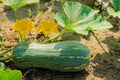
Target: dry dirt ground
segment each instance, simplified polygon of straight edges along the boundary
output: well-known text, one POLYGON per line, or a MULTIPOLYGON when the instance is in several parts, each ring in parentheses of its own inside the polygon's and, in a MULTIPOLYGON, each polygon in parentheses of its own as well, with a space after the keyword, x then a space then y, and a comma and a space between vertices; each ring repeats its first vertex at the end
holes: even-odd
MULTIPOLYGON (((90 33, 88 36, 82 36, 78 34, 74 33, 69 33, 63 36, 62 39, 65 40, 73 40, 80 41, 86 45, 87 45, 90 51, 91 59, 91 61, 88 67, 84 70, 79 72, 73 73, 68 73, 53 71, 46 69, 32 69, 22 70, 23 74, 23 80, 120 80, 120 20, 118 19, 111 18, 110 20, 112 23, 114 27, 111 29, 100 31, 94 31, 95 35, 95 36, 90 33)), ((3 36, 4 41, 3 43, 4 49, 6 49, 11 47, 17 44, 18 42, 17 34, 13 31, 11 30, 11 26, 14 22, 15 23, 14 11, 10 8, 6 6, 2 3, 0 3, 0 28, 2 28, 2 32, 1 33, 3 36)), ((37 12, 36 5, 29 5, 20 9, 18 12, 20 18, 28 18, 32 19, 35 23, 37 25, 41 20, 46 19, 53 18, 54 14, 61 9, 59 2, 57 2, 55 3, 55 7, 52 7, 50 3, 44 1, 44 2, 41 7, 42 14, 37 14, 37 12), (27 10, 31 9, 32 11, 31 13, 27 10)), ((12 68, 13 69, 17 69, 12 62, 7 62, 6 64, 7 68, 8 66, 12 68)), ((42 35, 38 37, 38 41, 41 41, 45 39, 43 35, 42 35)), ((31 39, 31 36, 27 36, 28 40, 31 39)), ((2 47, 0 50, 1 52, 3 49, 2 47)), ((89 2, 88 5, 92 6, 89 2)), ((84 1, 83 3, 85 3, 84 1)))

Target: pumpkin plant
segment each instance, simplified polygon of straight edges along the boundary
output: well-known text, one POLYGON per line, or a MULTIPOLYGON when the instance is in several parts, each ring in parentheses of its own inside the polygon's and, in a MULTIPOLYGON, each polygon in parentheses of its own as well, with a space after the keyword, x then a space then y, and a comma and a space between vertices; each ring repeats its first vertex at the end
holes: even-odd
MULTIPOLYGON (((65 33, 71 31, 71 32, 75 32, 79 34, 87 35, 90 32, 88 31, 99 30, 103 30, 107 28, 111 28, 112 26, 110 23, 105 20, 99 15, 97 10, 94 10, 89 7, 86 6, 77 2, 72 2, 66 1, 63 6, 64 13, 59 13, 61 12, 56 13, 55 18, 56 22, 57 20, 57 24, 53 21, 51 20, 41 21, 36 28, 37 34, 42 33, 46 36, 47 36, 52 33, 56 33, 58 32, 57 27, 58 25, 59 24, 63 29, 62 31, 52 38, 51 38, 43 44, 44 43, 27 43, 23 42, 17 45, 13 48, 13 53, 11 57, 16 66, 22 68, 26 68, 39 67, 46 68, 54 70, 69 72, 73 72, 82 70, 89 64, 90 60, 89 51, 87 47, 83 44, 77 41, 66 41, 56 42, 58 38, 64 34, 65 33), (49 42, 51 43, 46 43, 49 42), (52 43, 53 42, 55 43, 52 43)), ((18 31, 21 35, 25 36, 29 30, 31 30, 33 27, 32 25, 31 29, 30 29, 31 20, 29 24, 25 19, 26 22, 23 22, 21 25, 21 21, 16 23, 17 24, 13 25, 13 29, 18 31), (20 24, 20 28, 19 26, 20 24), (28 24, 29 26, 27 26, 28 24), (28 28, 26 27, 30 27, 28 28)))
MULTIPOLYGON (((79 42, 75 41, 65 41, 53 43, 45 44, 35 43, 31 43, 23 42, 23 40, 20 44, 16 45, 13 49, 13 54, 11 56, 0 58, 0 61, 6 61, 4 60, 12 58, 13 61, 16 66, 20 68, 26 68, 39 67, 46 68, 54 70, 69 72, 73 72, 82 70, 83 69, 88 65, 90 61, 89 52, 88 48, 83 44, 79 42)), ((40 33, 40 32, 47 36, 52 33, 56 33, 58 32, 57 27, 58 25, 52 20, 44 20, 46 21, 41 21, 36 28, 37 32, 40 33)), ((13 26, 12 28, 15 30, 16 30, 23 36, 25 36, 30 29, 29 30, 30 26, 31 25, 27 25, 31 23, 30 22, 26 20, 20 20, 20 22, 16 22, 13 26), (23 21, 25 22, 22 22, 23 21)), ((3 56, 5 52, 4 52, 0 54, 3 56)))
POLYGON ((72 2, 66 1, 63 6, 64 13, 58 12, 57 14, 56 12, 55 19, 60 26, 64 28, 63 29, 60 34, 59 34, 55 37, 49 40, 50 41, 55 42, 58 37, 69 31, 78 33, 79 34, 87 35, 90 32, 88 31, 99 30, 103 30, 108 28, 112 28, 112 25, 98 14, 96 14, 100 11, 92 9, 89 7, 85 5, 81 4, 77 2, 72 2))
MULTIPOLYGON (((39 2, 39 0, 1 0, 5 5, 9 6, 14 10, 16 19, 18 19, 18 17, 17 13, 18 9, 28 4, 36 3, 39 3, 39 2)), ((39 8, 39 4, 38 4, 38 6, 39 8)))
POLYGON ((120 18, 120 0, 110 0, 110 2, 113 6, 113 9, 112 7, 108 7, 107 10, 108 14, 111 16, 120 18))

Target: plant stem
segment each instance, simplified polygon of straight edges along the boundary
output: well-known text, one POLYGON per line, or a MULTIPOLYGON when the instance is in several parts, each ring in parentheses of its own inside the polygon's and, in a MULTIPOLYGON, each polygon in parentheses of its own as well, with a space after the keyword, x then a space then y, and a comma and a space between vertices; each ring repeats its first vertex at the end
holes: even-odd
POLYGON ((16 10, 14 10, 16 22, 18 19, 18 15, 16 10))
POLYGON ((0 57, 1 57, 7 53, 14 49, 14 47, 13 47, 9 48, 9 49, 4 51, 0 53, 0 57))
POLYGON ((49 42, 53 42, 52 43, 56 41, 57 41, 57 39, 65 33, 66 33, 66 29, 63 29, 58 35, 46 41, 45 42, 45 43, 49 42))
POLYGON ((98 42, 98 43, 104 52, 106 53, 106 51, 103 47, 97 36, 95 35, 93 31, 91 31, 92 34, 98 42))
POLYGON ((40 4, 38 1, 37 5, 38 9, 37 14, 39 14, 40 4))
POLYGON ((19 39, 20 43, 25 41, 25 37, 20 34, 20 31, 19 34, 19 39))
POLYGON ((0 61, 6 61, 10 59, 11 57, 12 59, 12 55, 6 57, 0 58, 0 61))
POLYGON ((21 34, 19 32, 19 38, 20 44, 23 40, 23 38, 21 34))
POLYGON ((52 6, 54 6, 54 4, 55 0, 50 1, 52 2, 52 6))
POLYGON ((112 16, 110 15, 109 15, 105 18, 103 19, 107 20, 112 16))

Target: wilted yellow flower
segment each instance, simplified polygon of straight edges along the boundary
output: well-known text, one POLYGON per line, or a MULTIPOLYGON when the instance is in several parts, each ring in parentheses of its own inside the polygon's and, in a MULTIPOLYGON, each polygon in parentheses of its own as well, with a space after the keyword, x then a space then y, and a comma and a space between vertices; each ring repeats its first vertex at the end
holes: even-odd
POLYGON ((17 20, 17 21, 14 25, 13 23, 12 29, 17 31, 23 36, 25 36, 29 31, 34 30, 35 26, 34 28, 34 22, 30 20, 22 19, 21 20, 17 20))
POLYGON ((41 22, 40 22, 37 27, 36 29, 38 34, 41 32, 46 36, 50 35, 52 33, 58 33, 57 25, 58 26, 53 20, 46 20, 41 22))

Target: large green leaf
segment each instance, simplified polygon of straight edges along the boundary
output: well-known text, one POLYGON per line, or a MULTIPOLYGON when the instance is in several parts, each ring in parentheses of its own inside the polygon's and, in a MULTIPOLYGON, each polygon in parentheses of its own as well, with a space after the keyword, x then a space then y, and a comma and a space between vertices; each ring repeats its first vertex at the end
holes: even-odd
POLYGON ((56 21, 57 19, 58 25, 59 23, 62 27, 66 28, 67 25, 67 29, 69 25, 69 29, 74 31, 78 33, 87 35, 90 29, 91 30, 102 30, 107 28, 111 28, 112 26, 110 23, 105 20, 99 15, 97 13, 99 12, 96 10, 94 10, 89 7, 86 6, 77 2, 72 2, 66 1, 64 4, 63 8, 64 10, 64 14, 60 13, 57 13, 55 17, 56 21))
POLYGON ((107 9, 108 14, 113 16, 114 17, 119 17, 120 19, 120 0, 110 0, 111 4, 112 2, 113 8, 109 7, 107 9))
POLYGON ((20 8, 25 5, 39 2, 39 0, 2 0, 2 2, 6 5, 10 6, 12 8, 16 11, 20 8))
POLYGON ((0 70, 0 80, 22 80, 22 75, 21 71, 17 70, 13 70, 7 69, 4 71, 5 70, 0 70))

